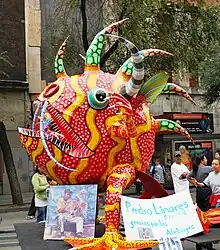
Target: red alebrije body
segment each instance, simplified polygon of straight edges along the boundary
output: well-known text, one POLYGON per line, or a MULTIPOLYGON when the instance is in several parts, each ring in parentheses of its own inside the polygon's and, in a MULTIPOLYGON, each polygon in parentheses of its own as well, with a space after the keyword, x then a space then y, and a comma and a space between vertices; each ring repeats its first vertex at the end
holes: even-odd
MULTIPOLYGON (((35 163, 39 166, 46 166, 51 177, 60 183, 65 184, 90 183, 98 183, 101 189, 108 175, 115 165, 128 163, 140 170, 145 171, 149 164, 149 161, 154 150, 155 128, 154 123, 149 114, 147 118, 143 112, 143 116, 134 112, 134 122, 137 129, 137 136, 130 138, 119 138, 108 133, 108 128, 112 127, 115 122, 119 122, 122 115, 116 115, 118 108, 116 103, 121 102, 116 93, 110 105, 115 106, 111 108, 98 111, 93 109, 88 105, 87 98, 89 78, 103 79, 103 81, 98 81, 97 86, 110 91, 110 86, 105 82, 104 73, 98 73, 89 72, 81 76, 67 77, 63 78, 54 83, 61 89, 61 85, 65 85, 65 89, 58 100, 51 104, 53 108, 55 108, 62 112, 62 116, 71 128, 76 133, 92 152, 90 157, 83 158, 73 157, 63 152, 57 148, 53 142, 48 142, 48 146, 51 152, 56 159, 65 166, 71 169, 76 169, 79 171, 69 171, 58 166, 53 162, 47 154, 39 137, 29 137, 20 133, 20 139, 35 163), (82 93, 77 96, 75 89, 82 93), (136 146, 133 150, 130 146, 132 144, 136 146), (68 102, 68 99, 72 101, 72 103, 68 102), (148 118, 148 124, 146 124, 148 118)), ((115 76, 109 74, 108 76, 109 80, 115 76)), ((36 129, 39 129, 39 124, 36 124, 36 129)), ((135 100, 132 102, 135 104, 135 100)))
MULTIPOLYGON (((63 64, 63 58, 66 42, 61 46, 55 61, 56 81, 45 88, 36 101, 37 107, 33 123, 32 129, 19 128, 20 139, 34 163, 39 167, 46 170, 50 176, 60 184, 98 184, 99 191, 106 191, 106 233, 101 239, 66 239, 74 246, 83 245, 77 249, 135 249, 157 245, 158 241, 148 241, 126 242, 119 232, 120 210, 120 195, 124 189, 130 185, 139 177, 144 182, 144 198, 153 196, 160 197, 167 195, 166 191, 151 177, 145 174, 154 151, 154 144, 156 133, 167 132, 176 132, 184 134, 191 139, 187 131, 173 121, 165 120, 156 120, 149 114, 149 106, 161 92, 166 92, 167 77, 166 73, 161 73, 153 77, 143 84, 144 72, 142 60, 144 56, 172 55, 170 53, 160 50, 140 51, 130 42, 122 38, 116 37, 121 41, 131 50, 132 58, 128 60, 116 75, 102 72, 99 68, 99 62, 104 40, 104 36, 110 33, 127 20, 123 20, 110 26, 98 33, 89 48, 86 55, 85 70, 83 74, 69 77, 66 73, 63 64)), ((183 90, 180 94, 192 101, 183 90)))

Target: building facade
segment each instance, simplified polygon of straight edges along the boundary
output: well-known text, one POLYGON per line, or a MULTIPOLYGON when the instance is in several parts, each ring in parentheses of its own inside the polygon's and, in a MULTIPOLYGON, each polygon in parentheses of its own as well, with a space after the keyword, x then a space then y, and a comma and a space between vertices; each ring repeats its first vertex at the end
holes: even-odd
MULTIPOLYGON (((33 113, 32 106, 32 100, 41 92, 41 78, 40 57, 41 35, 41 18, 40 5, 39 1, 33 0, 4 0, 1 4, 1 24, 0 31, 1 35, 0 52, 4 54, 10 63, 1 62, 1 70, 5 73, 0 75, 0 120, 5 124, 8 139, 10 144, 16 169, 22 192, 29 192, 31 189, 30 178, 33 171, 33 165, 28 157, 26 152, 19 141, 17 127, 30 127, 33 113)), ((9 194, 11 193, 7 175, 4 164, 2 153, 0 149, 0 194, 9 194)))

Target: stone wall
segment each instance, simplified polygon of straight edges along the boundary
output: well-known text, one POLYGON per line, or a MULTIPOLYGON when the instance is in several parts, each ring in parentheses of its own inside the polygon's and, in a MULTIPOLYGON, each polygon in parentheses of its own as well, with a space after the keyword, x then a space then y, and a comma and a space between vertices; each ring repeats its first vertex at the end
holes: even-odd
MULTIPOLYGON (((33 169, 33 165, 29 159, 25 149, 24 149, 19 140, 17 128, 20 127, 29 127, 31 124, 31 120, 29 119, 31 114, 30 107, 30 102, 28 92, 27 84, 18 83, 14 84, 7 82, 3 84, 0 80, 0 105, 1 109, 0 116, 0 120, 4 122, 6 129, 9 142, 11 147, 15 165, 17 173, 20 183, 22 192, 27 192, 31 190, 30 179, 31 170, 33 169), (15 85, 19 85, 17 90, 15 85), (25 85, 22 90, 21 85, 25 85), (3 89, 3 85, 5 85, 3 89)), ((3 160, 0 156, 0 173, 4 172, 3 173, 3 187, 0 187, 0 194, 9 194, 11 193, 7 175, 4 164, 3 165, 3 160)))
POLYGON ((29 84, 29 94, 39 94, 41 91, 41 19, 40 0, 25 0, 25 26, 26 48, 27 76, 27 80, 29 84))
POLYGON ((1 76, 6 79, 21 80, 26 80, 25 49, 25 36, 24 13, 24 0, 1 0, 0 5, 0 21, 1 19, 0 34, 1 39, 0 46, 0 53, 6 51, 7 53, 8 59, 13 66, 12 67, 5 63, 1 62, 1 70, 8 74, 7 79, 5 75, 1 76))

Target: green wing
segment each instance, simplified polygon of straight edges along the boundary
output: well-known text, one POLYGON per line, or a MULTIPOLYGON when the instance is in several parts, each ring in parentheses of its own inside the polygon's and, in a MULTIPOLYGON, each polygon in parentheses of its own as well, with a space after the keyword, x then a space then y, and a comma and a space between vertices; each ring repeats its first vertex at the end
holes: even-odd
POLYGON ((148 81, 144 83, 138 93, 138 95, 140 95, 145 96, 145 100, 149 103, 153 103, 158 96, 163 90, 165 87, 167 83, 168 77, 166 72, 162 72, 158 74, 157 74, 149 79, 148 81))

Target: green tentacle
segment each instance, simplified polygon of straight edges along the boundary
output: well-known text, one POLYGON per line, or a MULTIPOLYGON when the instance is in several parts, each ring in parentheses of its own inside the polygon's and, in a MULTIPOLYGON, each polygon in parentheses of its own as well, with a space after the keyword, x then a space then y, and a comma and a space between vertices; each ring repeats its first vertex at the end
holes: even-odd
POLYGON ((67 45, 67 41, 69 37, 69 35, 62 44, 59 49, 55 59, 54 66, 55 66, 55 70, 56 78, 63 77, 67 75, 65 69, 63 61, 64 53, 67 45))
POLYGON ((182 135, 187 137, 188 139, 194 143, 193 139, 192 138, 186 129, 185 130, 182 126, 175 122, 171 120, 165 119, 156 119, 155 122, 156 133, 160 134, 167 133, 178 133, 182 135))
POLYGON ((104 36, 102 35, 112 33, 113 31, 117 29, 117 27, 127 22, 128 20, 129 19, 124 19, 120 21, 112 24, 101 31, 96 35, 89 47, 86 53, 86 55, 85 64, 88 66, 99 66, 100 62, 100 59, 102 51, 104 44, 104 36))
POLYGON ((103 48, 104 42, 104 37, 102 33, 98 33, 97 35, 92 42, 92 43, 88 49, 86 53, 86 59, 85 61, 87 65, 98 65, 100 64, 100 60, 101 54, 103 48))

